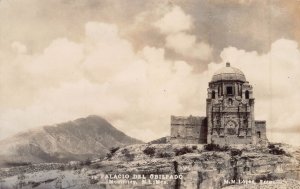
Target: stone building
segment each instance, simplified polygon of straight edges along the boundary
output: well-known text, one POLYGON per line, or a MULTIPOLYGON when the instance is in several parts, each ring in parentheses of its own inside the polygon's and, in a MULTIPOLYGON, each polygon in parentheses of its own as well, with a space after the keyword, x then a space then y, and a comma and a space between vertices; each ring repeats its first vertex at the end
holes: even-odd
POLYGON ((222 68, 215 73, 208 85, 209 85, 206 103, 206 117, 202 117, 190 116, 186 117, 180 116, 171 116, 171 132, 170 143, 177 143, 192 144, 203 143, 212 143, 221 145, 240 144, 264 144, 267 142, 266 133, 266 121, 257 121, 254 117, 254 105, 253 88, 246 79, 242 71, 236 68, 230 66, 230 63, 226 63, 226 67, 222 68))

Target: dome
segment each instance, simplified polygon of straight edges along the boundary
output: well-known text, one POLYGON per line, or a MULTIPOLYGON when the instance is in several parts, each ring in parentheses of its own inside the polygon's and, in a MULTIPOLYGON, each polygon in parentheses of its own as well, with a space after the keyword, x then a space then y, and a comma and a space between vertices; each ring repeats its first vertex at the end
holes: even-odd
POLYGON ((231 68, 230 63, 226 63, 226 67, 224 67, 220 69, 216 72, 214 74, 212 78, 212 82, 221 81, 239 81, 246 82, 246 80, 245 76, 242 71, 234 67, 232 67, 231 68))

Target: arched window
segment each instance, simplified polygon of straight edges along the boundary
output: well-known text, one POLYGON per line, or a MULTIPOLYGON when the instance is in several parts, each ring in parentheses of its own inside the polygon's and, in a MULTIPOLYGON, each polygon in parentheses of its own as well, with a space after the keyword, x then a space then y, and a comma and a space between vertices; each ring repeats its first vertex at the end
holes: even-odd
POLYGON ((226 90, 227 95, 234 95, 233 88, 233 86, 228 86, 227 85, 226 90))
POLYGON ((248 99, 249 99, 249 91, 247 89, 245 93, 245 98, 248 99))
POLYGON ((215 99, 215 91, 212 91, 212 99, 215 99))

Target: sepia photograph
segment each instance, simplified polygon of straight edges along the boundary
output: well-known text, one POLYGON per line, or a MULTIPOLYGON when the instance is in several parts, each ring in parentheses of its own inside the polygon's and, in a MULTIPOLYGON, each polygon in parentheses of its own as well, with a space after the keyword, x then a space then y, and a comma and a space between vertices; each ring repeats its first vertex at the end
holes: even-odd
POLYGON ((0 0, 0 189, 274 189, 300 189, 300 0, 0 0))

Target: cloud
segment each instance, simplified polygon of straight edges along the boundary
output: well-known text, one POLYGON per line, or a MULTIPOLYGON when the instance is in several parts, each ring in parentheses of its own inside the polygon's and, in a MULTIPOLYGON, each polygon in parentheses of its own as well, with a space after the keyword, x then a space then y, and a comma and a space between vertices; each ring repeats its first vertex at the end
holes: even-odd
POLYGON ((193 68, 184 61, 173 61, 166 59, 165 49, 147 46, 137 52, 133 50, 131 43, 120 36, 117 26, 112 24, 93 22, 88 22, 85 26, 85 36, 81 42, 76 42, 66 38, 59 38, 54 40, 39 54, 30 55, 22 54, 12 55, 10 64, 6 64, 2 60, 1 69, 6 71, 1 73, 2 81, 0 88, 4 92, 1 96, 1 103, 6 104, 5 108, 1 109, 0 121, 2 130, 7 132, 1 132, 1 138, 25 129, 48 124, 52 124, 82 117, 92 114, 98 114, 111 121, 114 125, 133 137, 132 133, 141 133, 137 137, 148 141, 153 139, 155 132, 159 138, 169 132, 169 122, 170 114, 182 115, 186 112, 197 112, 197 102, 191 98, 197 91, 197 80, 192 73, 193 68), (185 106, 187 98, 192 100, 189 107, 185 106), (16 80, 15 75, 22 77, 16 80), (152 132, 142 132, 147 130, 152 132))
POLYGON ((165 14, 162 18, 155 22, 153 25, 160 29, 161 32, 166 35, 165 42, 165 47, 172 50, 178 54, 182 55, 184 57, 192 58, 200 60, 209 61, 212 57, 212 49, 207 43, 203 42, 198 42, 196 36, 188 33, 193 27, 194 29, 194 24, 191 16, 185 13, 181 8, 177 6, 173 6, 171 10, 165 14))
POLYGON ((16 41, 12 43, 11 46, 14 51, 18 53, 26 53, 27 51, 27 47, 23 44, 17 41, 16 41))
POLYGON ((171 34, 166 37, 166 47, 173 50, 177 53, 185 56, 195 58, 201 60, 209 60, 212 56, 212 48, 207 44, 203 42, 197 42, 196 40, 196 36, 181 32, 173 34, 171 34))
MULTIPOLYGON (((93 22, 88 22, 85 26, 85 36, 80 43, 66 38, 60 38, 53 41, 39 54, 30 55, 14 51, 15 54, 2 56, 1 67, 1 83, 0 88, 2 92, 0 100, 2 105, 0 119, 2 132, 1 138, 29 128, 66 121, 93 114, 101 115, 127 134, 147 141, 167 135, 170 128, 170 115, 205 115, 205 102, 208 84, 214 72, 221 67, 228 61, 243 71, 249 81, 254 87, 254 93, 256 100, 255 114, 257 119, 267 119, 268 137, 277 141, 283 140, 286 136, 280 137, 275 133, 285 130, 295 130, 300 120, 298 105, 300 88, 299 82, 300 54, 297 43, 291 40, 281 39, 274 41, 269 52, 261 54, 254 51, 250 52, 234 47, 225 48, 220 54, 222 60, 218 62, 211 62, 206 71, 199 73, 193 71, 193 67, 184 61, 166 59, 165 49, 147 46, 137 52, 133 50, 131 42, 121 37, 117 26, 112 24, 93 22), (5 60, 11 60, 8 65, 5 60)), ((183 37, 191 38, 180 48, 185 49, 195 44, 195 38, 184 33, 183 37)))
POLYGON ((110 77, 113 77, 114 75, 122 70, 135 59, 135 55, 132 48, 131 44, 127 41, 119 36, 119 32, 117 26, 112 24, 92 22, 88 22, 85 26, 85 32, 86 36, 85 43, 85 49, 88 53, 82 65, 83 69, 85 69, 87 76, 99 82, 103 82, 110 77), (101 70, 101 74, 99 74, 99 70, 101 70))
POLYGON ((176 5, 149 3, 117 2, 104 1, 93 4, 89 1, 77 1, 71 4, 54 1, 49 2, 31 1, 25 5, 23 1, 9 3, 2 1, 0 5, 0 20, 2 28, 0 37, 3 41, 0 52, 0 112, 1 138, 25 129, 74 119, 92 114, 101 115, 128 134, 147 141, 169 134, 170 115, 205 115, 205 102, 208 84, 213 73, 228 61, 245 72, 247 78, 254 87, 256 119, 266 119, 270 139, 283 141, 286 136, 279 137, 270 133, 295 130, 299 124, 299 109, 296 104, 299 100, 299 52, 298 43, 292 39, 276 39, 280 36, 293 36, 288 33, 298 31, 277 4, 272 4, 272 9, 276 10, 279 16, 274 16, 272 12, 268 12, 271 6, 264 6, 254 1, 239 5, 199 1, 193 1, 189 4, 179 0, 176 5), (132 24, 137 15, 145 15, 141 19, 132 24), (270 24, 266 13, 277 22, 270 24), (200 70, 195 71, 200 62, 205 62, 200 70), (28 7, 21 18, 17 13, 28 7), (205 64, 218 57, 212 55, 220 56, 221 60, 205 64), (77 17, 72 16, 79 11, 83 12, 77 17), (52 20, 52 15, 59 16, 57 20, 52 20), (36 11, 29 11, 29 7, 34 7, 36 11), (195 64, 187 61, 196 59, 195 64), (243 11, 246 5, 249 11, 243 11), (268 48, 261 48, 264 44, 268 48), (173 52, 177 56, 170 56, 173 52), (257 51, 248 51, 253 48, 257 51))
POLYGON ((186 14, 179 6, 173 6, 171 10, 165 14, 162 18, 154 23, 154 27, 155 26, 160 29, 161 32, 165 34, 176 33, 178 32, 190 30, 193 26, 193 21, 191 16, 186 14))

